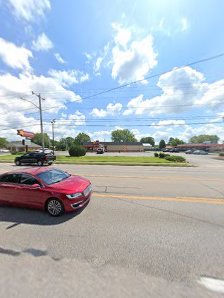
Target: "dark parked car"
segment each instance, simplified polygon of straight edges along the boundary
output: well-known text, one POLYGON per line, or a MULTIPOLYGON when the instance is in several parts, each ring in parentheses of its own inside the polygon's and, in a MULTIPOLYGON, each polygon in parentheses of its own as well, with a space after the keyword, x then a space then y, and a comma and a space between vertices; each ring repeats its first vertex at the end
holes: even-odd
POLYGON ((3 205, 11 205, 17 207, 33 208, 37 209, 46 210, 51 216, 58 216, 65 212, 73 211, 83 207, 89 202, 91 195, 92 189, 90 181, 85 178, 78 176, 73 176, 59 169, 53 168, 45 168, 32 168, 10 172, 0 175, 0 203, 3 205))
POLYGON ((21 156, 17 156, 15 159, 15 164, 18 166, 22 164, 36 164, 39 166, 46 164, 50 165, 51 164, 56 160, 56 156, 52 155, 53 154, 48 154, 41 152, 29 152, 21 156))
POLYGON ((179 153, 181 151, 177 148, 173 148, 169 150, 169 152, 174 153, 179 153))

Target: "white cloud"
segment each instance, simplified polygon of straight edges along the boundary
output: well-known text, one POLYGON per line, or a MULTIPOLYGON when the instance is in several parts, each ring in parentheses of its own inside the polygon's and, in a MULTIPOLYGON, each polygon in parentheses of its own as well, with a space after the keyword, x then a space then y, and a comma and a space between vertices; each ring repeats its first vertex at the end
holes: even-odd
POLYGON ((75 114, 70 114, 68 117, 69 121, 70 119, 72 124, 73 123, 77 126, 83 125, 87 124, 85 122, 86 118, 85 115, 78 111, 76 111, 75 114))
POLYGON ((54 46, 52 42, 47 36, 45 33, 43 33, 38 36, 37 40, 32 42, 32 48, 37 51, 47 51, 53 48, 54 46))
POLYGON ((124 28, 121 24, 117 23, 113 23, 112 26, 113 29, 116 33, 114 40, 116 44, 117 44, 123 47, 126 47, 131 38, 131 34, 132 35, 130 30, 126 28, 124 28))
POLYGON ((127 105, 128 109, 124 111, 124 115, 137 114, 135 115, 148 114, 153 115, 157 114, 168 113, 179 113, 185 111, 195 104, 196 100, 200 99, 205 93, 208 89, 208 84, 204 83, 204 78, 203 74, 189 67, 185 67, 181 68, 176 68, 169 72, 160 76, 157 86, 162 89, 162 94, 158 96, 154 97, 150 99, 144 99, 142 94, 131 100, 129 102, 127 105))
POLYGON ((125 83, 132 81, 139 80, 143 80, 146 75, 157 65, 157 55, 154 50, 153 45, 153 36, 149 35, 141 39, 131 39, 131 31, 117 24, 115 27, 113 26, 115 33, 114 39, 115 45, 112 50, 112 79, 118 79, 120 84, 125 83))
POLYGON ((93 56, 89 53, 85 52, 84 55, 87 59, 89 61, 93 59, 93 56))
POLYGON ((223 97, 224 99, 224 80, 219 80, 219 81, 209 84, 207 84, 207 89, 203 96, 196 101, 196 104, 201 105, 206 105, 210 107, 211 108, 218 108, 216 107, 224 104, 223 97))
POLYGON ((185 126, 186 124, 185 120, 161 120, 157 123, 156 124, 158 129, 161 129, 161 126, 164 127, 171 125, 175 125, 175 127, 181 126, 185 126))
POLYGON ((89 75, 86 73, 80 72, 82 71, 74 70, 64 71, 51 69, 48 73, 49 73, 49 75, 58 81, 62 86, 66 87, 70 86, 74 84, 81 83, 86 81, 89 80, 89 75))
POLYGON ((46 11, 51 9, 51 5, 49 0, 7 0, 9 4, 12 9, 14 14, 18 19, 22 19, 28 22, 35 21, 37 17, 44 17, 46 11))
POLYGON ((110 115, 114 116, 115 115, 119 114, 122 108, 122 104, 118 103, 112 104, 114 103, 109 103, 106 108, 107 109, 102 109, 94 108, 91 112, 90 114, 94 117, 102 118, 107 116, 110 115))
POLYGON ((102 141, 106 140, 104 141, 111 141, 111 135, 112 129, 111 131, 105 130, 106 131, 101 130, 103 131, 87 132, 87 133, 91 138, 91 140, 95 141, 97 140, 102 141))
POLYGON ((61 64, 65 64, 66 62, 61 56, 59 53, 55 53, 54 55, 57 61, 61 64))
POLYGON ((100 70, 102 66, 102 64, 106 59, 110 49, 110 45, 109 43, 104 46, 103 50, 100 55, 96 60, 93 66, 93 69, 96 75, 101 75, 100 70))
POLYGON ((25 74, 21 74, 17 77, 10 74, 6 74, 4 75, 0 75, 0 113, 2 114, 12 112, 17 112, 21 111, 22 115, 25 113, 21 110, 33 108, 35 113, 35 107, 28 102, 21 100, 20 97, 26 98, 34 103, 38 104, 38 100, 36 96, 32 96, 31 91, 40 92, 41 94, 46 100, 42 102, 43 110, 45 110, 49 113, 55 113, 61 109, 66 109, 66 102, 81 102, 81 97, 73 92, 69 90, 64 89, 55 79, 49 77, 41 76, 37 76, 25 74))
POLYGON ((181 31, 183 31, 183 32, 188 30, 189 26, 189 25, 188 21, 186 17, 182 17, 181 20, 181 31))
POLYGON ((0 57, 3 61, 6 64, 12 68, 17 69, 26 70, 30 70, 31 68, 29 61, 29 59, 33 57, 32 52, 22 46, 23 47, 16 46, 15 44, 5 40, 2 38, 0 38, 0 57))
MULTIPOLYGON (((101 75, 100 70, 104 67, 111 67, 111 75, 113 79, 118 80, 119 84, 126 83, 131 81, 140 80, 144 80, 144 78, 157 64, 157 54, 154 50, 153 45, 153 39, 152 35, 148 35, 140 36, 134 37, 137 35, 137 31, 118 23, 112 23, 112 27, 114 34, 112 41, 107 43, 99 54, 96 58, 93 68, 96 75, 101 75)), ((86 54, 87 59, 93 57, 86 54)), ((145 84, 146 80, 141 83, 145 84)))

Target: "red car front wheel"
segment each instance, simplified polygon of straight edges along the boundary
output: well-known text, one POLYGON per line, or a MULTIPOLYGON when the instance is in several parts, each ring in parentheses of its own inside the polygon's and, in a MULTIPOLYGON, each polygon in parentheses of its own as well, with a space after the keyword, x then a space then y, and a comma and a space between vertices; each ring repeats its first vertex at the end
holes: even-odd
POLYGON ((62 203, 57 199, 56 198, 52 198, 47 201, 46 208, 47 212, 52 216, 57 217, 55 216, 59 216, 64 213, 64 207, 62 203))

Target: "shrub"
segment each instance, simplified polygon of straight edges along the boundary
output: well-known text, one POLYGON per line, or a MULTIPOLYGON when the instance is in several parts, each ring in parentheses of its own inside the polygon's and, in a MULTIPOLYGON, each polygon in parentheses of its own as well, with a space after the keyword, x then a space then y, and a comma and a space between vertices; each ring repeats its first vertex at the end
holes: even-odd
POLYGON ((171 156, 166 156, 165 159, 169 161, 176 162, 186 162, 186 159, 184 157, 180 156, 179 156, 169 155, 171 156))
POLYGON ((154 157, 158 157, 159 155, 156 151, 154 154, 154 157))
POLYGON ((165 158, 165 153, 160 152, 159 154, 159 158, 165 158))
POLYGON ((220 155, 218 156, 223 156, 224 158, 224 152, 222 152, 218 154, 220 155))
POLYGON ((72 145, 69 149, 69 155, 72 156, 77 156, 75 157, 83 156, 87 153, 86 152, 85 148, 79 145, 72 145))

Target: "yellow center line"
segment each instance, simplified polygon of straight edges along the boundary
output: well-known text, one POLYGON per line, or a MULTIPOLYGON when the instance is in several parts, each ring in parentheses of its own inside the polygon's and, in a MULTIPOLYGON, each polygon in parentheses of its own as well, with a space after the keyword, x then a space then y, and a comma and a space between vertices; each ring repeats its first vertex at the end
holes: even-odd
POLYGON ((220 199, 214 198, 215 199, 209 198, 187 197, 169 197, 149 196, 137 196, 120 194, 102 193, 93 193, 93 196, 97 198, 113 198, 118 199, 137 200, 157 201, 177 202, 181 202, 198 203, 208 204, 219 205, 224 205, 224 199, 220 199))

